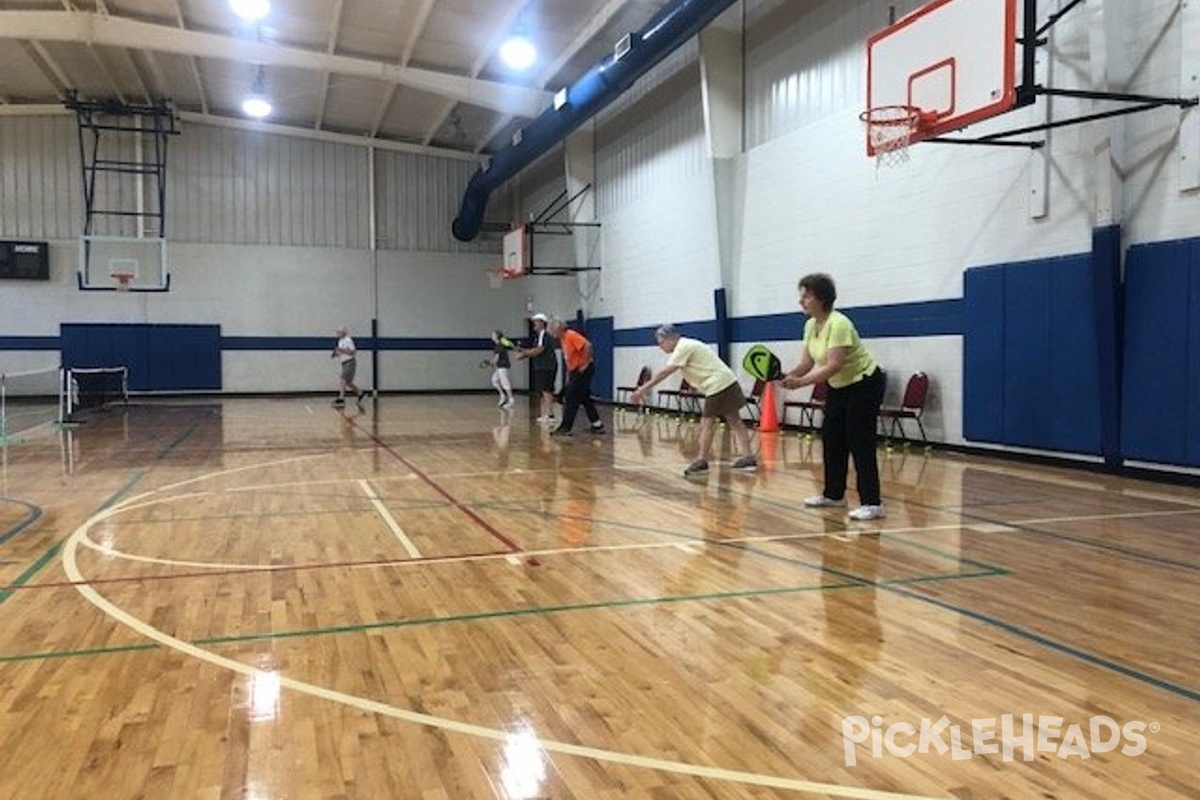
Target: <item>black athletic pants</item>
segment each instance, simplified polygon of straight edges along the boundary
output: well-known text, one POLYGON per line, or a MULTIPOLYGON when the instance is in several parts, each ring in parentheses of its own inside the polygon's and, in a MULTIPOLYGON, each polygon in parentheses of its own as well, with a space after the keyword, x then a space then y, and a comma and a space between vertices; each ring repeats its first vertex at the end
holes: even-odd
POLYGON ((594 372, 594 363, 590 363, 580 371, 570 373, 566 384, 563 390, 563 401, 564 409, 560 428, 568 432, 572 429, 578 409, 582 406, 589 421, 594 425, 600 421, 600 416, 591 397, 591 385, 594 372))
POLYGON ((822 432, 824 452, 824 496, 833 499, 843 499, 847 489, 849 458, 853 457, 857 480, 857 488, 861 505, 881 505, 881 492, 876 447, 876 435, 878 414, 886 388, 886 377, 883 369, 877 368, 873 373, 854 383, 840 389, 830 387, 824 409, 822 432))

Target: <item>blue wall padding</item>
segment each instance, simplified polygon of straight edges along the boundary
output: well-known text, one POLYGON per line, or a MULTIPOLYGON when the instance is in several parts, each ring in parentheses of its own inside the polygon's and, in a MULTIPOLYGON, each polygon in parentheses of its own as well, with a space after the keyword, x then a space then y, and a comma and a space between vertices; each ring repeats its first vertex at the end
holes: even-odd
POLYGON ((83 324, 63 323, 60 328, 62 366, 79 368, 125 366, 129 368, 129 390, 134 391, 218 391, 222 388, 220 325, 130 324, 83 324))
POLYGON ((593 317, 580 327, 592 345, 595 368, 592 382, 591 393, 593 397, 607 398, 612 397, 614 382, 614 361, 613 357, 614 321, 611 317, 593 317))
POLYGON ((1132 246, 1126 258, 1124 378, 1121 437, 1124 456, 1129 459, 1200 467, 1200 240, 1191 240, 1132 246))
POLYGON ((1101 427, 1096 330, 1096 303, 1089 254, 967 270, 964 276, 964 438, 994 443, 1083 454, 1101 453, 1101 427))
POLYGON ((963 351, 964 372, 963 420, 964 438, 989 442, 999 442, 1004 440, 1004 372, 1000 367, 1004 364, 1005 281, 1003 268, 978 268, 967 270, 964 275, 964 305, 970 310, 964 316, 963 351))
POLYGON ((1121 342, 1124 315, 1123 290, 1121 283, 1121 229, 1118 224, 1094 228, 1092 235, 1093 288, 1096 308, 1097 366, 1101 420, 1102 455, 1109 466, 1118 466, 1121 462, 1120 427, 1122 352, 1121 342))

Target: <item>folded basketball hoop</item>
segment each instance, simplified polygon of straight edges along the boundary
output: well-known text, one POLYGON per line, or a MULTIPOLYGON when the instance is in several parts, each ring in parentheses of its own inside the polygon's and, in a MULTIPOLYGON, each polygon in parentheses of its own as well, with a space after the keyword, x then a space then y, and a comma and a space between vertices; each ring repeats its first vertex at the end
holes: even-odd
POLYGON ((514 280, 522 277, 524 273, 504 267, 485 270, 492 289, 500 289, 503 285, 505 281, 514 280))
POLYGON ((875 155, 877 166, 891 167, 908 161, 908 150, 913 134, 919 131, 927 118, 920 109, 913 106, 899 105, 885 105, 867 109, 858 116, 866 127, 870 154, 875 155))

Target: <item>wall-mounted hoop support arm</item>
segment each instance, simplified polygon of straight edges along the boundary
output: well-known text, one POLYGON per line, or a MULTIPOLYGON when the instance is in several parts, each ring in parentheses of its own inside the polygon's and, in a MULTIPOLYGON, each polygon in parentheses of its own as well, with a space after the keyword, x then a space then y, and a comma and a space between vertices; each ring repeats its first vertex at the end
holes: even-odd
POLYGON ((565 188, 531 221, 534 225, 552 220, 592 188, 591 184, 587 184, 574 194, 568 197, 565 188))
POLYGON ((1004 140, 1011 137, 1146 111, 1169 105, 1183 108, 1197 106, 1200 102, 1199 98, 1172 98, 1088 91, 1060 90, 1038 87, 1038 95, 1061 96, 1135 103, 1124 107, 1042 124, 1001 131, 970 139, 962 139, 954 137, 934 137, 924 141, 951 144, 971 144, 1027 147, 1034 150, 1044 146, 1045 140, 1017 142, 1004 140))

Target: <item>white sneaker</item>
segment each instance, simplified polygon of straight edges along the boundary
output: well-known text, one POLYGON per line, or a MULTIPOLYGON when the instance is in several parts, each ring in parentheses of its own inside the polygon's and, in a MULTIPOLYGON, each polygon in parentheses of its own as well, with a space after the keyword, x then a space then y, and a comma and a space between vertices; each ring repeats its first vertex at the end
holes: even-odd
POLYGON ((804 505, 811 508, 830 507, 844 507, 847 502, 843 499, 832 499, 822 495, 818 495, 804 499, 804 505))
POLYGON ((883 505, 863 505, 849 512, 849 518, 858 521, 865 521, 886 518, 886 511, 883 505))

